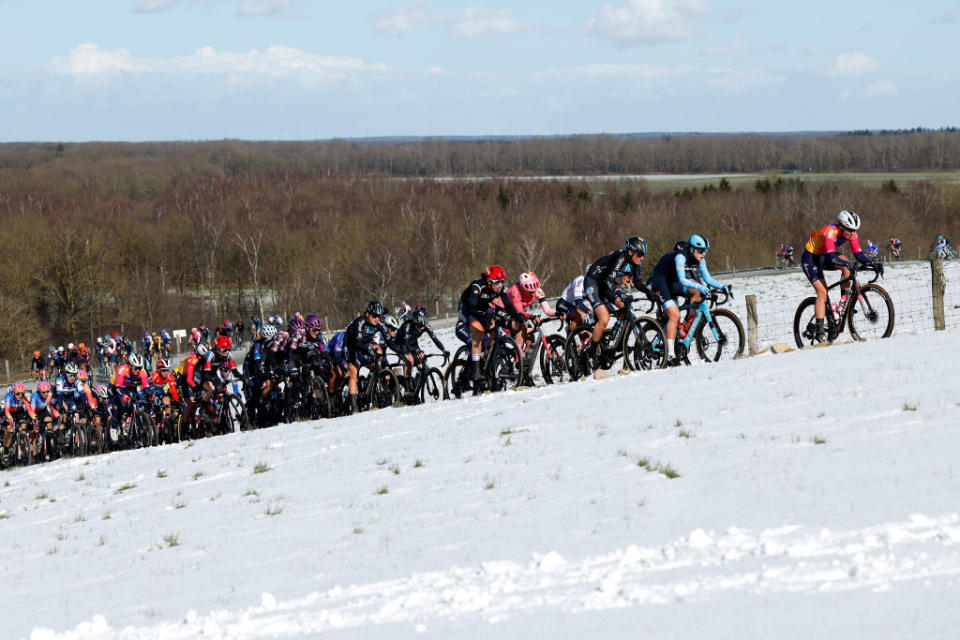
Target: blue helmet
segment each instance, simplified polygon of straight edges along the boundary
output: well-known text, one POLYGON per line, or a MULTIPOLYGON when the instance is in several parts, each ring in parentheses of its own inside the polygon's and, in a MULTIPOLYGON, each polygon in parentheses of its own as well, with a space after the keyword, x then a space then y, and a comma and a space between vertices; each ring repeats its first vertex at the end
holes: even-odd
POLYGON ((699 234, 693 234, 688 239, 687 243, 691 249, 698 249, 703 251, 707 251, 710 245, 708 240, 706 237, 699 234))

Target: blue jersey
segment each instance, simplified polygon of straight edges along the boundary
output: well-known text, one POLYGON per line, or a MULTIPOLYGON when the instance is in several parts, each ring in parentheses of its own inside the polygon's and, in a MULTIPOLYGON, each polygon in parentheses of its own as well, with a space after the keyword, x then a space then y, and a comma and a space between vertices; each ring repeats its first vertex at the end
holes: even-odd
POLYGON ((331 354, 335 362, 342 362, 344 358, 344 342, 346 334, 345 331, 339 331, 333 335, 331 339, 327 343, 326 348, 327 352, 331 354))
MULTIPOLYGON (((36 413, 46 410, 51 408, 51 402, 47 400, 45 396, 35 391, 31 398, 30 403, 36 413)), ((51 401, 53 400, 53 396, 51 394, 51 401)))
POLYGON ((25 409, 29 401, 17 399, 12 390, 5 395, 3 402, 3 406, 5 410, 8 409, 12 412, 20 411, 25 409))

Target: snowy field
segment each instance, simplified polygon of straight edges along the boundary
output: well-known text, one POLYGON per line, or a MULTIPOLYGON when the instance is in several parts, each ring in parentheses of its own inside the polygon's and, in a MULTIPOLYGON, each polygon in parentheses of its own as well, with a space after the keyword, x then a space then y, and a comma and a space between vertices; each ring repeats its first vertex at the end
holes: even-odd
MULTIPOLYGON (((898 333, 891 339, 565 384, 232 435, 185 444, 45 464, 0 473, 0 575, 4 588, 4 638, 266 638, 270 637, 431 638, 957 638, 960 633, 960 439, 958 431, 960 329, 898 333)), ((808 295, 801 274, 735 281, 738 296, 755 292, 761 302, 808 295)), ((890 270, 885 283, 892 290, 929 292, 929 269, 915 264, 890 270)))

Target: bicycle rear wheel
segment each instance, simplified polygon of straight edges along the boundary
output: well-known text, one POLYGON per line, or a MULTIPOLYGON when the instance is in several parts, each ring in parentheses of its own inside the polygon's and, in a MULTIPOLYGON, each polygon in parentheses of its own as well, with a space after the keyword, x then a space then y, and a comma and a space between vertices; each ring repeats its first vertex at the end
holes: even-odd
POLYGON ((851 335, 856 339, 877 339, 889 337, 892 333, 895 321, 895 313, 893 303, 888 293, 880 286, 873 284, 865 284, 860 289, 860 297, 848 307, 847 318, 851 335))
POLYGON ((815 345, 821 343, 816 339, 815 332, 815 297, 808 297, 801 302, 796 311, 793 324, 793 329, 795 341, 798 348, 815 345))
POLYGON ((625 333, 623 346, 624 358, 627 368, 631 370, 648 370, 666 367, 665 340, 665 333, 659 322, 650 317, 636 317, 635 322, 640 334, 639 337, 633 329, 628 327, 625 333))
POLYGON ((539 363, 541 374, 546 384, 552 384, 555 382, 563 382, 567 374, 564 352, 565 340, 560 334, 554 334, 546 337, 546 346, 541 346, 539 354, 539 363))
POLYGON ((471 364, 468 359, 460 358, 454 358, 444 372, 444 391, 446 399, 453 398, 461 398, 463 394, 471 389, 472 381, 466 378, 466 372, 471 364))
POLYGON ((715 309, 711 312, 711 323, 701 323, 697 330, 696 339, 697 351, 702 359, 709 362, 715 362, 734 359, 742 355, 745 343, 745 335, 741 321, 733 312, 726 309, 715 309))
POLYGON ((397 378, 393 371, 386 369, 382 369, 377 371, 376 375, 370 383, 370 390, 369 403, 372 408, 380 409, 392 406, 396 400, 397 396, 397 378))

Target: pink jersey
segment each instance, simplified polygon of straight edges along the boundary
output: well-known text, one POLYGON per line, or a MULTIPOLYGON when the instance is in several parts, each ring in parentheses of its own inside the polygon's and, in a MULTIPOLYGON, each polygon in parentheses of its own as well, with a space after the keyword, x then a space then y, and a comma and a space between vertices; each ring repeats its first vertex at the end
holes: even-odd
MULTIPOLYGON (((515 284, 505 291, 508 297, 516 310, 525 317, 530 317, 526 310, 530 307, 539 302, 545 315, 552 317, 556 315, 555 311, 547 301, 544 293, 542 289, 538 288, 536 292, 530 293, 522 289, 519 284, 515 284)), ((499 298, 495 298, 491 304, 501 307, 503 306, 499 298)))

